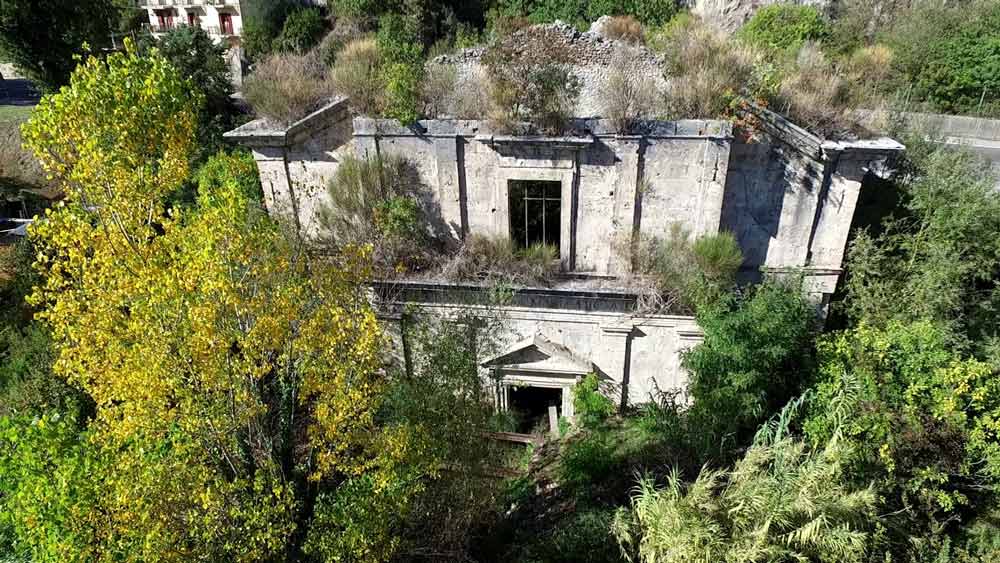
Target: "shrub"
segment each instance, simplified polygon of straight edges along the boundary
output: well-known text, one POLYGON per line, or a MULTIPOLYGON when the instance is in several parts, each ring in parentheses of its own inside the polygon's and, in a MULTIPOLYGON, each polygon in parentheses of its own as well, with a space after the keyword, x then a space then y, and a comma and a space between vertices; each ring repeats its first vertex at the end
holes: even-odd
POLYGON ((574 415, 578 424, 585 428, 594 428, 598 427, 615 414, 615 404, 599 390, 599 380, 596 374, 590 373, 573 387, 574 415))
POLYGON ((494 237, 477 234, 468 236, 456 254, 442 266, 442 274, 446 279, 457 280, 471 280, 520 285, 531 285, 546 284, 559 272, 558 253, 554 247, 537 245, 521 251, 516 250, 511 240, 505 236, 494 237))
POLYGON ((558 134, 563 131, 574 108, 580 92, 581 82, 570 69, 571 58, 564 48, 546 41, 545 35, 528 37, 516 34, 495 42, 485 53, 482 60, 491 80, 491 97, 494 108, 494 126, 502 130, 510 130, 518 121, 529 120, 545 134, 558 134), (524 40, 529 42, 530 48, 523 45, 524 40))
POLYGON ((558 470, 559 483, 569 488, 580 490, 605 479, 622 460, 616 455, 615 437, 609 432, 600 430, 580 434, 572 438, 565 443, 560 453, 560 462, 558 470))
POLYGON ((322 37, 326 29, 326 24, 317 7, 299 9, 291 12, 285 20, 282 30, 273 43, 273 48, 278 51, 298 54, 302 54, 316 46, 322 37))
POLYGON ((199 195, 203 201, 207 198, 212 198, 228 184, 237 186, 247 199, 259 203, 263 203, 263 195, 257 165, 252 155, 244 150, 230 153, 221 152, 209 158, 198 170, 195 175, 199 195))
POLYGON ((683 356, 682 364, 691 374, 688 391, 694 402, 691 413, 714 448, 729 442, 738 447, 747 443, 759 424, 768 419, 801 390, 811 369, 812 342, 816 327, 815 311, 803 296, 799 287, 769 281, 744 294, 698 312, 698 322, 705 333, 704 341, 683 356))
POLYGON ((652 286, 648 288, 640 302, 640 308, 646 310, 668 310, 691 312, 710 306, 726 295, 735 285, 736 274, 742 262, 742 255, 734 236, 728 232, 702 236, 692 242, 688 233, 675 223, 668 236, 662 239, 654 238, 629 246, 627 259, 634 273, 647 277, 652 286))
POLYGON ((655 82, 644 73, 637 70, 631 62, 634 53, 630 48, 618 47, 614 52, 608 72, 600 86, 599 97, 602 107, 602 113, 604 117, 611 120, 616 131, 622 134, 630 134, 640 120, 654 116, 658 108, 658 94, 655 82))
POLYGON ((244 26, 241 33, 241 45, 248 60, 255 62, 261 61, 266 57, 271 54, 275 35, 274 31, 268 26, 255 22, 247 21, 244 26))
POLYGON ((385 94, 382 114, 386 117, 400 121, 403 125, 409 125, 416 122, 421 116, 420 110, 422 105, 421 91, 422 69, 419 64, 391 63, 383 67, 381 75, 385 85, 385 94))
POLYGON ((337 56, 336 62, 329 73, 332 87, 336 92, 349 98, 349 102, 355 111, 364 115, 371 115, 377 113, 381 107, 384 87, 379 71, 380 60, 377 45, 372 37, 348 42, 337 56))
POLYGON ((411 163, 399 156, 363 158, 344 157, 327 188, 330 202, 319 209, 320 241, 335 253, 352 246, 372 244, 374 265, 379 275, 388 276, 424 267, 429 259, 430 248, 426 215, 420 203, 422 196, 419 175, 411 163))
POLYGON ((828 35, 829 27, 819 10, 811 6, 779 3, 766 6, 756 11, 752 18, 739 30, 738 36, 753 44, 777 51, 789 51, 795 54, 806 41, 820 41, 828 35))
POLYGON ((281 54, 269 57, 258 65, 254 73, 245 80, 243 91, 246 99, 253 107, 257 113, 279 124, 287 125, 307 115, 316 109, 333 94, 333 89, 330 81, 326 75, 326 69, 314 55, 281 54))
POLYGON ((610 19, 604 27, 603 32, 604 36, 613 40, 619 40, 631 43, 644 43, 644 31, 641 23, 631 16, 618 16, 610 19))
POLYGON ((880 328, 864 324, 850 330, 830 335, 818 343, 819 369, 815 395, 810 399, 811 413, 804 426, 809 439, 823 443, 841 429, 840 437, 852 450, 851 462, 857 482, 875 482, 885 500, 886 528, 892 531, 891 542, 901 561, 912 559, 905 553, 921 543, 920 539, 953 530, 956 522, 992 505, 992 495, 981 493, 1000 478, 1000 443, 994 430, 1000 410, 1000 389, 995 367, 952 351, 947 333, 927 320, 909 323, 891 322, 880 328))
POLYGON ((781 83, 778 102, 786 115, 796 123, 818 134, 829 137, 837 137, 843 133, 858 129, 849 112, 850 99, 847 82, 841 77, 834 66, 829 62, 815 43, 805 43, 797 55, 794 69, 781 83))
POLYGON ((734 42, 716 30, 695 19, 683 18, 670 25, 655 38, 655 45, 665 53, 667 68, 665 101, 668 118, 708 118, 721 116, 727 112, 733 99, 740 94, 755 98, 768 98, 775 87, 769 79, 771 71, 763 55, 750 46, 734 42))
POLYGON ((670 475, 664 488, 659 488, 649 476, 642 478, 628 508, 620 510, 615 517, 613 531, 629 560, 644 563, 667 561, 708 561, 724 563, 751 561, 812 561, 820 563, 864 562, 874 536, 870 531, 877 520, 878 497, 871 487, 853 485, 849 478, 850 469, 844 461, 848 449, 834 439, 821 449, 809 450, 806 444, 788 436, 787 422, 774 428, 763 428, 750 448, 730 471, 719 471, 704 467, 693 484, 684 484, 676 472, 670 475))
POLYGON ((970 113, 1000 117, 1000 74, 996 70, 1000 65, 1000 5, 995 2, 974 2, 958 7, 929 3, 911 11, 907 16, 898 20, 885 38, 896 54, 895 67, 899 73, 898 88, 910 91, 912 99, 925 101, 933 111, 944 113, 970 113))
POLYGON ((421 98, 423 109, 422 113, 432 118, 447 115, 455 115, 455 98, 458 79, 457 70, 454 65, 429 63, 426 68, 421 88, 421 98))
POLYGON ((344 47, 351 42, 366 37, 365 29, 358 21, 345 18, 341 18, 336 21, 332 30, 325 35, 316 48, 319 54, 320 59, 326 66, 331 67, 335 65, 338 56, 344 47))

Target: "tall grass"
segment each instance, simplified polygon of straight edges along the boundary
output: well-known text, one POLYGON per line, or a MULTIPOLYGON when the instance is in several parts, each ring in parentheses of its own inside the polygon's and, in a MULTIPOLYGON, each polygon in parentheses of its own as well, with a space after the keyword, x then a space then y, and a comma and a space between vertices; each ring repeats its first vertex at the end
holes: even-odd
POLYGON ((287 125, 307 115, 318 108, 334 94, 332 83, 328 78, 326 68, 315 54, 300 55, 288 53, 273 55, 258 64, 253 73, 245 81, 243 91, 245 97, 259 115, 267 118, 280 125, 287 125))

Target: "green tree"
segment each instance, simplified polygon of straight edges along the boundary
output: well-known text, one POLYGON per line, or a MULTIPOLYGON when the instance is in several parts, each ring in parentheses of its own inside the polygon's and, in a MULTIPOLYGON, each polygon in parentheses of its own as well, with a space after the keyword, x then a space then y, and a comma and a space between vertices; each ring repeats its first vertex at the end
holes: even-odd
POLYGON ((749 290, 747 294, 731 297, 698 312, 697 319, 705 334, 704 341, 683 356, 683 365, 691 374, 688 391, 694 402, 689 415, 702 429, 706 455, 725 457, 728 450, 748 443, 759 425, 768 419, 793 397, 801 393, 812 367, 812 345, 816 328, 815 311, 795 284, 769 282, 749 290))
POLYGON ((279 51, 301 54, 311 49, 318 44, 326 29, 326 23, 318 8, 303 8, 291 12, 285 19, 280 34, 274 39, 273 48, 279 51))
POLYGON ((971 154, 932 145, 915 134, 905 136, 909 154, 899 164, 893 182, 901 194, 901 205, 881 225, 881 233, 860 232, 848 248, 845 310, 855 322, 863 321, 880 326, 892 319, 907 321, 929 319, 948 330, 959 345, 1000 360, 998 344, 1000 337, 996 316, 1000 308, 1000 197, 988 168, 971 154))
POLYGON ((884 38, 895 52, 894 64, 898 79, 897 87, 906 92, 908 99, 926 101, 932 110, 944 113, 970 113, 1000 116, 1000 5, 990 1, 975 1, 956 5, 927 3, 914 9, 895 23, 884 38))
MULTIPOLYGON (((312 525, 326 509, 326 499, 346 497, 362 481, 370 504, 405 505, 412 489, 408 473, 422 467, 411 461, 418 431, 401 425, 378 425, 375 420, 387 385, 378 360, 383 338, 360 285, 367 275, 367 247, 342 252, 335 264, 314 262, 296 246, 251 198, 241 180, 205 172, 197 207, 167 209, 163 199, 188 178, 199 93, 157 52, 142 57, 129 42, 125 52, 83 62, 62 92, 43 99, 24 131, 28 144, 66 189, 67 199, 32 230, 43 280, 30 297, 50 331, 55 347, 54 373, 84 391, 97 406, 81 437, 63 434, 22 442, 40 423, 18 419, 6 427, 0 474, 19 485, 2 493, 4 519, 33 560, 256 561, 299 561, 320 530, 312 525), (46 485, 40 475, 60 474, 60 481, 46 485), (56 451, 51 460, 37 452, 56 451)), ((364 509, 334 523, 338 529, 360 530, 364 543, 342 542, 326 558, 381 562, 394 550, 389 520, 364 509)))
POLYGON ((379 52, 381 81, 385 86, 385 93, 383 114, 407 125, 414 123, 420 116, 421 100, 421 83, 424 74, 423 53, 423 46, 420 40, 420 31, 415 18, 392 14, 380 18, 377 42, 379 52))
POLYGON ((84 53, 84 45, 88 45, 93 50, 110 42, 110 35, 119 16, 117 6, 110 0, 7 0, 0 4, 0 56, 17 66, 26 76, 42 88, 51 91, 67 83, 70 75, 77 62, 75 57, 84 53))
POLYGON ((181 26, 155 39, 151 36, 144 37, 140 45, 143 52, 154 47, 180 72, 182 77, 189 79, 202 96, 204 103, 199 113, 198 128, 199 149, 195 159, 198 163, 225 146, 222 134, 235 126, 236 111, 231 98, 233 91, 230 68, 225 58, 227 49, 221 44, 217 44, 201 27, 181 26))

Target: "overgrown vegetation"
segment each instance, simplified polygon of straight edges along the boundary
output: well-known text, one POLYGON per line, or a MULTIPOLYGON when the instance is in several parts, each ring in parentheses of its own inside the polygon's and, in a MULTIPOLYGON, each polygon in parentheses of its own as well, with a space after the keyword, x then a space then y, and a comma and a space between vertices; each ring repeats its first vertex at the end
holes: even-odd
POLYGON ((280 125, 288 125, 317 109, 333 95, 334 91, 329 79, 327 70, 312 53, 303 55, 291 54, 272 55, 257 64, 255 72, 245 80, 243 91, 244 96, 260 115, 265 116, 280 125))

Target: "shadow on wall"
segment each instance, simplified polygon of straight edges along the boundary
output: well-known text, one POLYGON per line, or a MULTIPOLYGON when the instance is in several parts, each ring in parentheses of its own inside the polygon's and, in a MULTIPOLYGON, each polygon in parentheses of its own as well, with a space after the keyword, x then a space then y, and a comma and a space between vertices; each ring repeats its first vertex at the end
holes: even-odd
MULTIPOLYGON (((758 143, 750 144, 736 143, 733 147, 723 200, 722 227, 734 232, 744 256, 742 270, 749 274, 765 266, 773 245, 777 243, 783 214, 791 213, 798 215, 800 209, 785 209, 786 205, 801 205, 803 201, 813 201, 823 181, 822 169, 809 159, 788 148, 775 143, 758 143), (799 197, 787 198, 793 194, 800 194, 799 197), (801 195, 812 195, 806 199, 801 195)), ((814 211, 801 209, 809 214, 808 223, 812 223, 814 211)), ((801 240, 790 241, 801 245, 801 240)))

